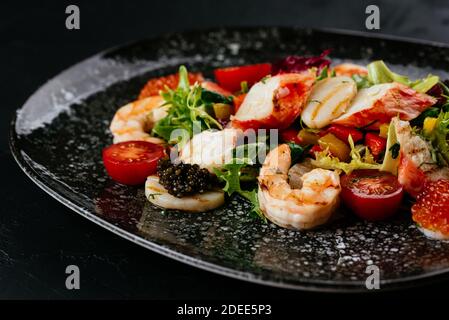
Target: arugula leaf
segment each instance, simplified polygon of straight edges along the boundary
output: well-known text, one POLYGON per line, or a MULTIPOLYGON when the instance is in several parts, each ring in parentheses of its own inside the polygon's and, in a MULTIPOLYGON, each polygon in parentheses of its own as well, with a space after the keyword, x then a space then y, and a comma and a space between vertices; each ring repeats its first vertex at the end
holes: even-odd
POLYGON ((417 80, 412 82, 407 76, 402 75, 392 72, 386 65, 383 61, 379 60, 370 63, 367 67, 368 71, 368 75, 367 79, 373 84, 380 84, 384 83, 397 82, 406 85, 419 92, 424 93, 431 89, 433 86, 439 82, 439 77, 434 75, 429 74, 426 78, 417 80))
POLYGON ((153 134, 163 138, 170 143, 175 143, 179 141, 170 141, 171 137, 173 131, 179 129, 185 130, 191 138, 195 127, 200 131, 212 128, 222 129, 221 124, 206 111, 214 101, 224 101, 229 102, 229 98, 224 97, 220 95, 206 90, 201 87, 199 83, 196 83, 191 87, 189 83, 187 70, 183 65, 179 69, 179 83, 177 89, 173 90, 167 87, 160 94, 165 101, 164 105, 168 105, 169 107, 167 116, 156 122, 152 130, 153 134))

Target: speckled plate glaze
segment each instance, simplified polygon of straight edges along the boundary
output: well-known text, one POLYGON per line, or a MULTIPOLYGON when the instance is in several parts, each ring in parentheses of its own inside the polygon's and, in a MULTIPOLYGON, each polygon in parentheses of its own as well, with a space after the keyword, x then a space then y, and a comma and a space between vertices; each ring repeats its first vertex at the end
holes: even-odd
POLYGON ((242 28, 236 29, 219 29, 168 35, 155 39, 141 41, 109 50, 79 63, 47 82, 18 111, 11 128, 11 148, 19 165, 31 179, 52 196, 81 215, 109 230, 142 246, 191 265, 228 276, 268 285, 311 290, 353 291, 365 289, 366 267, 373 264, 380 268, 381 288, 394 288, 406 285, 415 285, 417 281, 449 271, 449 244, 426 239, 411 222, 409 211, 406 207, 392 221, 376 223, 362 222, 343 210, 334 222, 318 230, 299 232, 282 229, 272 224, 263 224, 248 217, 248 203, 237 197, 229 200, 225 206, 212 212, 197 214, 162 211, 145 200, 143 189, 121 186, 109 180, 102 166, 101 149, 112 142, 108 127, 111 118, 118 107, 136 98, 140 89, 148 78, 175 72, 180 64, 185 64, 191 71, 202 71, 209 76, 213 67, 268 61, 291 54, 319 54, 324 49, 333 48, 331 56, 336 62, 343 60, 363 63, 375 59, 384 59, 396 70, 414 76, 422 76, 432 72, 447 79, 449 67, 449 47, 440 44, 414 42, 342 32, 288 28, 242 28))

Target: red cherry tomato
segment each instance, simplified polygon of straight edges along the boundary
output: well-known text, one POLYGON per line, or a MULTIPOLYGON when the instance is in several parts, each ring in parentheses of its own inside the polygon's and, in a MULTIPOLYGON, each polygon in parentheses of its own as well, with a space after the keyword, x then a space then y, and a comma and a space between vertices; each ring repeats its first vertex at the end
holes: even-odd
POLYGON ((239 66, 216 69, 214 72, 215 77, 217 81, 223 88, 232 92, 240 91, 241 87, 241 82, 246 81, 249 87, 252 85, 271 73, 271 64, 267 63, 261 63, 263 64, 258 64, 239 66))
POLYGON ((342 176, 341 181, 342 190, 341 197, 345 205, 351 209, 355 214, 364 219, 373 221, 385 219, 391 216, 396 212, 400 205, 403 197, 403 189, 395 176, 389 173, 375 170, 356 170, 350 174, 342 176))
POLYGON ((302 141, 303 140, 299 137, 298 136, 298 130, 294 128, 288 128, 280 132, 281 139, 285 142, 292 142, 296 144, 300 144, 302 141))
POLYGON ((361 140, 363 139, 363 133, 360 131, 354 128, 347 127, 340 125, 332 125, 324 131, 323 136, 328 133, 332 133, 335 136, 347 144, 348 144, 348 138, 350 134, 352 138, 354 143, 356 143, 361 140))
POLYGON ((383 154, 386 148, 386 146, 387 140, 373 133, 367 133, 365 137, 365 144, 369 149, 373 155, 376 160, 383 154))
POLYGON ((103 157, 103 162, 107 172, 112 179, 123 184, 130 185, 136 185, 143 184, 148 176, 156 172, 157 161, 166 154, 163 146, 144 141, 128 141, 115 144, 105 148, 102 153, 103 157))
MULTIPOLYGON (((178 85, 179 81, 179 74, 172 74, 166 76, 155 78, 150 79, 141 90, 139 95, 139 99, 142 99, 151 96, 155 95, 159 95, 159 91, 164 90, 166 86, 172 89, 176 89, 178 85)), ((194 84, 196 81, 201 82, 205 81, 201 73, 188 73, 189 84, 194 84)))

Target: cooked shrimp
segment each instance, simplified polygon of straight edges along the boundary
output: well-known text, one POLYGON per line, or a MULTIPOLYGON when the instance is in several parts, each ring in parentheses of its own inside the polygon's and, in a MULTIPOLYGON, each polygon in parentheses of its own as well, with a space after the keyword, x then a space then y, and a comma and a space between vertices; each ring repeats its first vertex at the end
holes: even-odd
POLYGON ((274 223, 285 228, 300 229, 309 229, 325 223, 330 217, 333 211, 338 207, 339 201, 339 194, 341 190, 339 175, 334 171, 322 169, 313 169, 302 176, 302 188, 293 190, 288 181, 288 174, 291 164, 291 152, 288 145, 282 144, 270 152, 267 156, 260 172, 259 179, 259 187, 258 196, 261 209, 266 217, 274 223))
POLYGON ((221 190, 213 190, 198 194, 178 198, 168 193, 168 192, 159 182, 159 178, 156 176, 148 176, 145 186, 145 195, 150 202, 162 208, 171 209, 194 212, 202 212, 214 209, 224 204, 224 192, 221 190))
POLYGON ((149 119, 150 112, 162 106, 164 102, 163 98, 159 96, 153 96, 134 101, 120 108, 115 114, 110 126, 110 129, 114 137, 113 142, 116 143, 134 140, 141 140, 156 143, 164 143, 164 141, 158 138, 153 137, 152 138, 148 132, 151 128, 151 123, 149 119))

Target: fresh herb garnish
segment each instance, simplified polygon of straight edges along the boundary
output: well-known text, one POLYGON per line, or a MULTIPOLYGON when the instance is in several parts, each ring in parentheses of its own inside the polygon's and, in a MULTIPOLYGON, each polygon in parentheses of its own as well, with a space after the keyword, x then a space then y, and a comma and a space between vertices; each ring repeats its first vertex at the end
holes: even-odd
POLYGON ((182 139, 193 137, 194 127, 199 131, 214 128, 222 129, 221 124, 209 114, 208 110, 213 103, 231 103, 230 98, 224 97, 216 93, 203 89, 198 82, 191 87, 189 83, 187 70, 183 65, 179 69, 179 83, 176 91, 166 87, 164 92, 160 93, 165 101, 165 105, 169 106, 168 112, 167 116, 156 122, 152 130, 153 134, 163 138, 170 143, 177 143, 180 141, 173 141, 172 132, 179 129, 186 133, 182 139), (184 137, 186 135, 189 137, 184 137))

